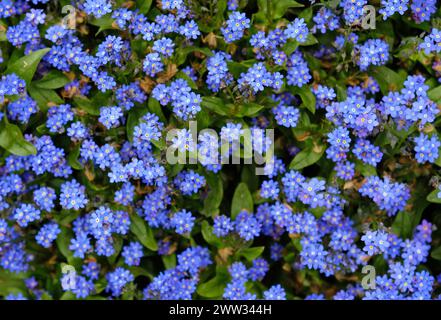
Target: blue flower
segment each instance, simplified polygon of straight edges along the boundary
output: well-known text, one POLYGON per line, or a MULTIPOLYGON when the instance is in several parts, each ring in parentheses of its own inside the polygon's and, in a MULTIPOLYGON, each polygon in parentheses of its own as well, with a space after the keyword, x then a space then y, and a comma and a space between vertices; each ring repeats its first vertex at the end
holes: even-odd
POLYGON ((287 65, 288 69, 287 70, 287 84, 293 86, 301 87, 309 82, 311 78, 310 71, 308 65, 304 59, 302 54, 300 51, 296 50, 288 59, 287 65))
POLYGON ((14 209, 13 213, 13 217, 21 227, 26 227, 30 223, 34 221, 39 220, 40 218, 41 211, 30 204, 21 204, 16 208, 14 209))
POLYGON ((388 240, 388 236, 387 233, 381 230, 376 230, 378 231, 368 231, 362 236, 361 240, 365 243, 365 247, 363 249, 368 255, 373 256, 371 255, 379 254, 385 252, 390 245, 388 240))
POLYGON ((101 107, 100 109, 100 113, 99 122, 103 124, 107 129, 109 129, 117 127, 122 124, 121 123, 121 118, 123 117, 123 113, 121 108, 117 106, 112 106, 108 107, 101 107))
POLYGON ((295 18, 294 21, 287 25, 287 26, 284 32, 284 36, 289 39, 293 39, 299 42, 299 43, 303 43, 306 42, 309 31, 307 26, 303 18, 295 18))
POLYGON ((106 275, 107 283, 106 291, 111 293, 112 296, 116 297, 121 295, 122 293, 123 288, 129 283, 133 281, 134 281, 134 277, 130 271, 125 269, 121 267, 117 267, 113 272, 110 272, 106 275))
POLYGON ((363 14, 363 7, 367 4, 367 0, 356 0, 358 1, 350 0, 342 0, 339 5, 343 8, 344 12, 343 11, 343 16, 346 22, 346 24, 350 25, 359 21, 363 14))
POLYGON ((388 43, 383 40, 377 39, 368 39, 365 43, 361 45, 357 45, 356 48, 359 52, 359 59, 358 64, 361 70, 365 70, 371 65, 378 66, 386 64, 386 63, 389 58, 389 47, 388 43))
POLYGON ((53 223, 48 223, 44 225, 43 225, 36 236, 36 239, 37 243, 46 248, 49 248, 54 240, 56 239, 61 230, 58 225, 59 224, 53 223))
POLYGON ((168 57, 172 56, 174 49, 174 44, 172 40, 165 37, 155 41, 153 44, 152 50, 161 54, 166 57, 168 57))
POLYGON ((33 199, 36 205, 41 209, 47 211, 51 211, 55 206, 54 201, 57 197, 56 198, 55 190, 49 187, 42 187, 40 188, 35 190, 33 194, 33 199))
POLYGON ((422 133, 414 139, 416 145, 414 149, 416 154, 415 153, 415 158, 419 163, 423 163, 428 162, 432 163, 436 161, 439 155, 439 148, 441 145, 441 143, 436 135, 433 135, 430 137, 422 133))
POLYGON ((8 114, 8 118, 19 121, 24 124, 28 122, 31 115, 37 113, 39 109, 36 102, 28 96, 24 96, 8 104, 7 108, 8 114))
POLYGON ((408 4, 409 0, 382 0, 381 2, 382 6, 380 10, 379 9, 379 13, 383 15, 383 19, 385 20, 392 15, 397 12, 401 15, 405 14, 404 13, 408 8, 408 4))
POLYGON ((190 233, 193 228, 195 219, 192 215, 191 213, 186 210, 183 210, 176 212, 172 217, 170 221, 171 225, 175 230, 177 234, 183 234, 190 233))
POLYGON ((248 270, 248 274, 249 278, 253 281, 262 281, 269 269, 269 265, 267 261, 262 258, 258 258, 252 261, 252 267, 248 270))
POLYGON ((285 291, 282 287, 281 285, 272 285, 268 290, 264 291, 263 295, 265 300, 286 300, 286 295, 285 291))
POLYGON ((89 15, 93 15, 97 18, 99 18, 108 13, 112 12, 112 7, 110 3, 106 0, 86 0, 84 4, 84 11, 89 15))
POLYGON ((404 184, 391 182, 389 178, 384 178, 384 181, 378 177, 374 176, 368 177, 366 182, 359 190, 360 194, 368 197, 372 199, 382 210, 386 210, 389 216, 395 215, 398 211, 403 210, 407 202, 410 197, 410 192, 408 187, 404 184))
POLYGON ((179 28, 179 33, 184 36, 188 39, 197 39, 201 34, 198 27, 197 23, 193 20, 189 20, 191 21, 187 21, 183 26, 182 24, 179 28))
POLYGON ((164 66, 158 53, 151 53, 146 56, 146 57, 143 64, 143 69, 149 76, 153 77, 158 73, 164 70, 164 66))
POLYGON ((130 266, 138 266, 140 263, 140 258, 142 258, 143 254, 143 250, 141 245, 137 242, 131 242, 130 244, 124 247, 122 251, 122 255, 124 258, 125 263, 130 266))
POLYGON ((297 125, 298 120, 300 116, 300 113, 298 109, 292 106, 288 106, 280 105, 278 106, 273 108, 273 112, 275 116, 275 118, 278 124, 285 127, 296 127, 297 125))
POLYGON ((267 181, 263 181, 261 186, 260 195, 263 198, 271 199, 275 200, 278 197, 280 190, 276 181, 272 180, 265 180, 267 181))
POLYGON ((437 8, 437 1, 435 0, 413 0, 411 6, 410 6, 412 11, 414 20, 418 23, 419 23, 430 20, 432 15, 436 12, 437 8))
POLYGON ((241 211, 237 216, 235 220, 235 228, 240 237, 246 240, 251 240, 259 235, 261 230, 261 225, 257 219, 255 218, 253 214, 246 211, 241 211))
POLYGON ((221 28, 221 32, 223 33, 225 40, 228 43, 239 40, 242 38, 245 30, 250 27, 250 19, 246 18, 245 13, 241 13, 237 11, 233 11, 229 16, 226 22, 226 26, 221 28))
POLYGON ((60 133, 64 132, 65 128, 64 127, 68 122, 73 120, 74 114, 72 110, 70 105, 66 104, 61 105, 52 107, 48 110, 48 118, 46 122, 46 126, 48 127, 50 132, 56 133, 56 132, 60 133))
POLYGON ((219 215, 214 218, 213 232, 216 236, 220 237, 224 237, 234 230, 234 226, 230 218, 224 215, 219 215))
POLYGON ((339 20, 337 16, 329 9, 325 7, 322 7, 313 17, 313 21, 315 22, 315 25, 312 29, 314 33, 317 29, 318 30, 322 33, 326 33, 327 30, 332 31, 339 28, 340 26, 339 20))
POLYGON ((174 182, 184 195, 190 195, 194 194, 198 192, 200 188, 204 187, 206 183, 206 181, 204 177, 196 173, 192 170, 188 170, 180 173, 178 175, 175 179, 174 182))
POLYGON ((207 84, 213 92, 217 92, 221 89, 226 87, 231 83, 233 79, 231 74, 230 74, 228 69, 227 62, 231 60, 231 56, 223 52, 217 52, 212 56, 207 59, 207 68, 208 72, 207 79, 207 84))
POLYGON ((75 180, 70 181, 66 182, 61 185, 60 202, 61 206, 65 209, 71 209, 78 210, 85 207, 88 202, 85 192, 85 187, 81 185, 75 180))

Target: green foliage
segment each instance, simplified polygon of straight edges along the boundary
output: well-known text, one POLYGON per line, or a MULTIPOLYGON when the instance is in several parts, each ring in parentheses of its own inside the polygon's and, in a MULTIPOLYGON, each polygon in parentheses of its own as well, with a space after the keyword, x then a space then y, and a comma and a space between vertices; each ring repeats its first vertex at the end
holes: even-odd
POLYGON ((21 156, 25 156, 38 153, 37 152, 36 148, 29 142, 25 140, 21 131, 19 127, 13 124, 3 121, 0 125, 0 146, 9 152, 13 154, 21 156))
POLYGON ((46 53, 50 51, 49 47, 44 49, 41 49, 33 52, 26 56, 22 57, 8 65, 8 67, 5 73, 8 74, 14 73, 22 79, 28 84, 30 83, 37 69, 39 63, 42 58, 46 53))
POLYGON ((239 183, 235 190, 232 200, 231 211, 231 215, 234 219, 237 215, 237 214, 243 210, 245 210, 249 212, 253 212, 253 199, 248 187, 245 183, 239 183))
POLYGON ((145 247, 155 252, 158 248, 157 243, 152 230, 149 226, 147 226, 145 221, 140 217, 139 216, 135 214, 131 216, 131 221, 130 230, 145 247))

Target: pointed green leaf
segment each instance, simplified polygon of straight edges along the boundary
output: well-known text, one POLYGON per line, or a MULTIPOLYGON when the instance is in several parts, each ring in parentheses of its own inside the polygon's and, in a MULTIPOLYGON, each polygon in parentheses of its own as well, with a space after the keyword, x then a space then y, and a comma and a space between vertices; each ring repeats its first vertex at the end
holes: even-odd
POLYGON ((8 66, 8 67, 5 73, 9 74, 14 73, 22 79, 28 84, 30 83, 37 69, 38 65, 42 58, 46 53, 50 51, 49 47, 44 49, 38 50, 31 53, 30 54, 20 58, 8 66))
POLYGON ((130 229, 133 234, 137 236, 138 240, 147 248, 153 251, 157 251, 158 248, 156 240, 154 236, 153 232, 149 226, 147 226, 145 221, 139 216, 136 213, 131 216, 131 222, 130 229))
POLYGON ((244 183, 239 183, 239 185, 237 186, 233 196, 231 211, 231 215, 234 219, 237 215, 237 214, 243 210, 247 210, 249 212, 253 212, 253 207, 254 205, 252 196, 249 190, 247 185, 244 183))
POLYGON ((36 148, 31 143, 24 139, 23 135, 19 127, 13 124, 3 122, 0 128, 0 146, 9 152, 13 154, 21 156, 25 156, 33 154, 35 155, 37 152, 36 148))

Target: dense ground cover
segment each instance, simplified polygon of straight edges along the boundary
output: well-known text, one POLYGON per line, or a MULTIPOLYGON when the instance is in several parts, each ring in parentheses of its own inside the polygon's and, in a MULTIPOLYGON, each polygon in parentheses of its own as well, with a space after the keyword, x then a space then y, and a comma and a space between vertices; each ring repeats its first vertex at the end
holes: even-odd
POLYGON ((439 111, 441 103, 441 10, 435 0, 344 0, 320 1, 264 0, 86 1, 0 0, 0 296, 6 299, 435 299, 440 297, 441 215, 439 111), (177 161, 178 154, 185 156, 186 162, 177 161))

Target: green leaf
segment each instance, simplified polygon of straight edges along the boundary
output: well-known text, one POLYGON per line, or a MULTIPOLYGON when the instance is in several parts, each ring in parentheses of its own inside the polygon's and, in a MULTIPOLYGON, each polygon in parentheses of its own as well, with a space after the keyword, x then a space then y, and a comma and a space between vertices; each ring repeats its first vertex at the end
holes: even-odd
POLYGON ((247 210, 249 212, 253 212, 253 207, 254 205, 252 196, 246 184, 242 182, 236 187, 232 200, 231 215, 233 219, 237 216, 237 214, 243 210, 247 210))
POLYGON ((100 115, 100 105, 97 104, 92 102, 92 101, 85 97, 81 96, 78 96, 73 98, 73 102, 75 106, 91 115, 98 116, 100 115))
POLYGON ((293 0, 274 0, 272 1, 273 5, 273 13, 272 18, 276 20, 280 18, 285 15, 286 11, 290 8, 295 8, 304 7, 304 5, 293 0))
POLYGON ((89 23, 95 26, 99 27, 99 29, 95 36, 105 30, 114 29, 113 24, 114 20, 109 13, 99 18, 93 18, 89 20, 89 23))
POLYGON ((282 49, 284 53, 288 56, 289 56, 298 48, 299 44, 298 42, 292 39, 289 39, 283 47, 282 49))
POLYGON ((441 192, 437 189, 435 189, 428 195, 426 199, 430 202, 432 203, 436 203, 441 204, 441 198, 438 197, 438 193, 441 192))
POLYGON ((294 87, 294 89, 292 89, 292 92, 299 95, 303 103, 303 107, 304 105, 310 112, 314 114, 316 109, 316 100, 315 96, 312 92, 310 86, 305 85, 301 87, 294 87))
POLYGON ((15 294, 20 293, 24 293, 26 292, 26 288, 22 276, 7 271, 1 270, 0 271, 0 296, 5 296, 11 293, 15 294))
POLYGON ((229 276, 226 268, 218 268, 217 272, 215 277, 204 283, 200 284, 197 288, 197 292, 200 296, 208 298, 217 298, 222 296, 226 286, 229 279, 229 276))
POLYGON ((130 229, 133 234, 137 236, 138 240, 147 248, 153 251, 157 251, 158 248, 156 240, 154 236, 153 232, 149 226, 147 226, 144 220, 136 214, 131 215, 131 222, 130 229))
POLYGON ((441 260, 441 246, 437 247, 436 249, 432 250, 431 255, 432 258, 437 260, 441 260))
POLYGON ((32 82, 32 85, 38 88, 47 89, 57 89, 63 87, 71 81, 61 72, 56 70, 52 70, 43 77, 42 79, 32 82))
POLYGON ((296 155, 292 161, 291 162, 289 166, 290 169, 299 170, 303 168, 307 167, 317 162, 322 156, 325 150, 325 146, 320 146, 316 148, 315 148, 311 146, 304 149, 296 155))
POLYGON ((314 45, 318 43, 318 41, 312 33, 308 33, 306 40, 307 41, 301 42, 299 42, 299 46, 309 46, 314 45))
POLYGON ((202 108, 205 108, 210 110, 220 115, 224 116, 228 115, 230 110, 228 106, 226 106, 221 98, 215 97, 202 97, 202 102, 201 104, 202 108))
POLYGON ((298 16, 298 18, 303 18, 305 21, 307 23, 311 21, 313 14, 313 8, 311 5, 311 7, 304 9, 298 16))
POLYGON ((428 97, 433 101, 439 103, 441 100, 441 86, 438 86, 432 89, 427 92, 428 97))
POLYGON ((396 234, 402 238, 411 238, 414 232, 415 227, 419 224, 424 211, 430 203, 425 199, 425 196, 429 190, 429 187, 424 183, 419 182, 415 187, 415 189, 412 193, 412 199, 408 202, 412 203, 411 211, 400 211, 397 215, 392 225, 392 231, 396 234))
POLYGON ((44 112, 48 110, 50 106, 55 104, 56 105, 63 104, 64 100, 57 94, 57 92, 51 89, 47 89, 41 88, 35 86, 32 82, 28 87, 28 91, 30 96, 36 101, 40 109, 44 112))
POLYGON ((387 94, 390 91, 396 91, 402 88, 407 75, 406 73, 398 73, 385 66, 378 66, 376 67, 372 67, 372 75, 377 81, 383 94, 387 94))
POLYGON ((115 236, 112 238, 113 240, 114 253, 109 257, 108 256, 108 260, 111 265, 115 264, 116 261, 122 249, 123 245, 123 240, 121 236, 115 236))
POLYGON ((207 182, 210 189, 207 196, 204 201, 204 207, 202 213, 207 216, 214 216, 215 213, 218 213, 219 209, 218 209, 222 201, 223 197, 223 184, 221 178, 213 174, 207 174, 206 177, 207 182))
POLYGON ((79 144, 75 146, 75 147, 68 155, 67 159, 68 163, 73 169, 77 170, 81 170, 83 169, 83 165, 78 161, 78 158, 80 154, 80 150, 81 144, 79 144))
POLYGON ((363 162, 357 159, 355 161, 355 167, 356 171, 360 172, 364 177, 375 176, 377 175, 376 167, 366 164, 363 162))
POLYGON ((260 246, 258 247, 254 247, 241 249, 236 253, 240 256, 242 256, 245 258, 249 261, 252 261, 259 257, 263 252, 265 248, 264 246, 260 246))
POLYGON ((219 248, 221 247, 222 243, 221 239, 218 238, 213 232, 213 228, 207 221, 203 221, 201 225, 201 232, 204 239, 207 243, 216 247, 219 248))
POLYGON ((170 255, 164 255, 162 256, 162 260, 166 269, 171 269, 175 267, 176 267, 177 262, 176 259, 176 254, 172 254, 170 255))
POLYGON ((22 79, 28 84, 30 83, 37 69, 38 65, 42 58, 46 53, 50 51, 49 47, 44 49, 38 50, 31 53, 30 54, 20 58, 8 66, 5 73, 8 74, 14 73, 22 79))
POLYGON ((34 145, 24 139, 23 135, 19 127, 13 124, 3 122, 0 127, 0 146, 9 152, 13 154, 21 156, 25 156, 33 154, 36 155, 37 151, 34 145))
POLYGON ((396 216, 394 221, 392 225, 392 230, 394 233, 404 237, 411 232, 412 228, 412 217, 410 213, 404 211, 400 211, 396 216))
POLYGON ((236 78, 240 77, 241 73, 245 73, 252 66, 258 61, 254 59, 249 59, 251 60, 245 60, 240 62, 230 61, 227 62, 228 69, 235 78, 236 78))
POLYGON ((154 277, 154 275, 150 272, 144 268, 142 267, 134 266, 130 266, 132 267, 129 267, 130 272, 134 275, 135 278, 139 276, 144 276, 150 279, 151 281, 154 277))
POLYGON ((151 142, 154 146, 160 150, 165 150, 167 147, 166 141, 162 138, 158 139, 160 140, 151 140, 151 142))
POLYGON ((69 248, 72 235, 69 229, 63 226, 60 226, 61 231, 57 237, 56 242, 57 247, 61 254, 66 258, 68 262, 73 258, 73 253, 69 248))
POLYGON ((262 109, 264 109, 264 106, 253 102, 243 104, 239 105, 235 113, 234 112, 234 116, 238 117, 242 117, 246 116, 249 117, 253 117, 257 116, 262 109))
POLYGON ((41 295, 41 300, 53 300, 52 296, 48 293, 47 294, 46 292, 41 295))
POLYGON ((191 89, 197 90, 198 88, 196 84, 187 74, 182 71, 179 71, 176 75, 176 76, 174 77, 179 78, 186 80, 191 89))
POLYGON ((201 110, 196 114, 196 118, 198 130, 200 130, 208 128, 213 121, 214 119, 208 115, 208 111, 206 110, 201 110))
POLYGON ((159 102, 155 99, 151 97, 150 97, 148 101, 148 108, 151 113, 156 114, 163 123, 167 123, 167 120, 162 110, 162 108, 159 102))
POLYGON ((143 107, 135 107, 130 110, 127 118, 126 129, 127 137, 130 142, 133 142, 133 135, 134 129, 140 122, 141 117, 146 114, 149 110, 147 108, 143 107))
POLYGON ((139 13, 145 15, 149 12, 152 2, 152 0, 136 0, 137 7, 139 11, 139 13))
POLYGON ((347 99, 347 94, 346 89, 344 85, 340 83, 337 83, 336 85, 336 89, 337 97, 338 101, 343 101, 347 99))
POLYGON ((70 291, 66 291, 61 295, 60 300, 76 300, 76 296, 70 291))
MULTIPOLYGON (((107 286, 107 280, 102 278, 96 281, 94 286, 95 288, 95 293, 98 294, 99 294, 104 291, 107 286)), ((135 275, 133 271, 132 274, 134 274, 135 275)))
POLYGON ((213 56, 213 54, 210 49, 205 47, 203 48, 192 46, 188 46, 190 47, 181 48, 177 49, 176 53, 177 59, 176 58, 176 63, 178 66, 182 64, 186 61, 187 56, 191 53, 195 52, 199 52, 207 56, 213 56))

